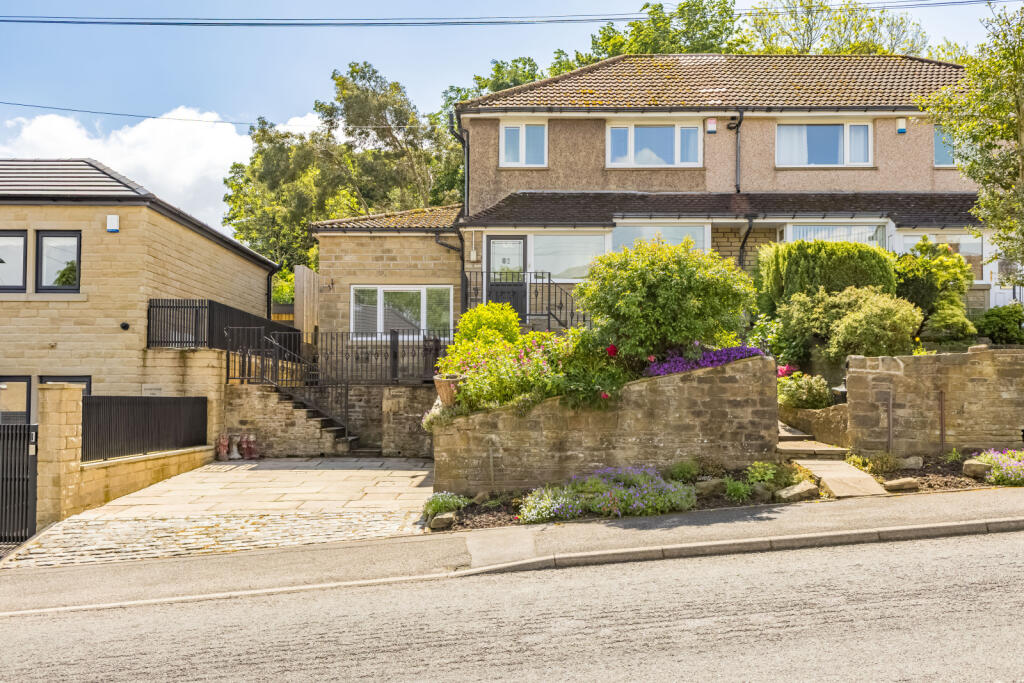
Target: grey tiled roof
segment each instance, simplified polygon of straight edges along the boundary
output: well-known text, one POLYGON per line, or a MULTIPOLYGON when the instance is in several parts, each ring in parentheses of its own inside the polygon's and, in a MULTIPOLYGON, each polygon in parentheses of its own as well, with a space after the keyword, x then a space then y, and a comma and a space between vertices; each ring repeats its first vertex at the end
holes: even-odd
POLYGON ((394 212, 320 221, 311 224, 311 231, 320 233, 358 231, 385 231, 418 230, 441 231, 452 230, 461 213, 462 207, 461 203, 442 206, 421 208, 398 212, 394 212))
POLYGON ((478 111, 567 109, 574 110, 669 109, 686 110, 757 109, 916 108, 915 99, 957 82, 964 72, 958 65, 910 56, 892 55, 744 55, 722 54, 644 54, 613 57, 566 74, 493 93, 456 105, 462 113, 478 111))
POLYGON ((153 196, 147 189, 92 159, 0 159, 0 196, 79 197, 130 197, 153 196))
POLYGON ((891 219, 899 227, 960 227, 979 223, 969 211, 976 200, 976 193, 904 193, 900 192, 850 193, 653 193, 621 192, 535 192, 512 193, 493 206, 469 217, 466 226, 612 226, 617 218, 632 217, 668 218, 673 217, 702 217, 741 218, 750 215, 761 217, 827 217, 835 219, 855 216, 883 216, 891 219))

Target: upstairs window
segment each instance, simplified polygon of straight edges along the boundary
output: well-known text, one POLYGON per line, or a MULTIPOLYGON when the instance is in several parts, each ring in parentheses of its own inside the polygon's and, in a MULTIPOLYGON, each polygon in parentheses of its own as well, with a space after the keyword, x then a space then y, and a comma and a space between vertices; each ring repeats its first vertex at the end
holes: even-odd
POLYGON ((501 127, 500 156, 500 165, 508 167, 542 167, 547 165, 547 147, 546 124, 540 123, 507 124, 503 123, 501 127))
POLYGON ((849 123, 827 124, 778 124, 777 129, 776 154, 776 165, 780 167, 840 166, 864 166, 872 164, 871 124, 849 123))
POLYGON ((36 254, 36 291, 51 291, 78 292, 80 288, 81 232, 76 231, 41 231, 37 233, 36 254))
POLYGON ((955 162, 951 142, 944 134, 940 126, 933 125, 934 167, 955 167, 955 162))
POLYGON ((0 292, 26 292, 26 231, 0 231, 0 292))
POLYGON ((607 138, 607 155, 606 162, 609 167, 699 167, 702 163, 701 127, 696 125, 642 124, 608 126, 607 138))

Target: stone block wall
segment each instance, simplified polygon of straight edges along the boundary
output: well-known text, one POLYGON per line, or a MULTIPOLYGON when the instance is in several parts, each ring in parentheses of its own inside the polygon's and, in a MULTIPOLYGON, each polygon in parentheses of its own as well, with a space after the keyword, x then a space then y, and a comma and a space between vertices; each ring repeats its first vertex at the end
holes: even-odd
POLYGON ((386 387, 382 397, 381 410, 382 455, 386 457, 428 457, 432 452, 432 439, 430 433, 424 430, 421 424, 423 416, 433 405, 438 396, 433 384, 429 385, 386 387))
POLYGON ((854 451, 869 454, 889 451, 897 456, 934 455, 955 448, 967 453, 988 448, 1021 447, 1024 427, 1024 349, 1003 349, 975 346, 968 353, 919 356, 875 357, 850 356, 847 377, 850 446, 854 451))
MULTIPOLYGON (((723 257, 732 259, 734 262, 738 262, 740 254, 740 247, 743 242, 743 233, 746 227, 726 227, 712 226, 712 248, 723 257)), ((738 264, 744 269, 750 271, 756 267, 758 251, 763 245, 778 241, 777 236, 778 232, 777 228, 754 228, 751 232, 744 247, 743 262, 738 264)))
POLYGON ((142 489, 170 477, 211 462, 215 456, 211 445, 86 463, 81 462, 82 444, 82 385, 58 383, 39 387, 39 439, 37 449, 37 530, 85 510, 100 506, 114 499, 142 489))
POLYGON ((848 414, 849 404, 838 404, 822 409, 796 409, 779 405, 779 417, 781 421, 788 425, 813 436, 815 440, 836 446, 849 447, 848 414))
POLYGON ((348 453, 348 442, 343 439, 335 439, 332 433, 321 430, 319 421, 308 419, 306 410, 297 408, 289 401, 280 400, 282 396, 268 385, 244 385, 237 384, 225 386, 224 418, 225 432, 231 434, 254 434, 260 455, 267 457, 280 457, 334 455, 348 453))
POLYGON ((544 401, 523 417, 510 408, 463 416, 434 430, 435 489, 470 494, 482 491, 518 490, 563 480, 608 466, 648 465, 662 467, 684 459, 702 458, 731 469, 743 467, 756 460, 777 460, 777 401, 775 363, 767 357, 753 357, 719 367, 635 381, 625 386, 619 402, 607 410, 570 410, 556 398, 544 401))

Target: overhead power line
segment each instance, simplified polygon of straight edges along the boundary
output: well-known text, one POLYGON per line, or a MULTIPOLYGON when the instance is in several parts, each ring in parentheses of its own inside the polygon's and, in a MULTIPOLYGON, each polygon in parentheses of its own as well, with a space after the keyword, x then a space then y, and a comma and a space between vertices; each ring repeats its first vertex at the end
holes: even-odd
MULTIPOLYGON (((109 17, 87 16, 0 15, 0 23, 15 24, 197 27, 276 28, 357 28, 476 26, 499 26, 617 22, 645 18, 642 12, 624 13, 501 16, 359 18, 227 18, 205 17, 109 17)), ((1022 0, 885 0, 878 2, 867 2, 862 5, 871 10, 898 10, 996 3, 1020 2, 1022 0)), ((839 9, 841 4, 824 6, 818 11, 827 12, 839 9)), ((745 10, 734 13, 738 17, 754 14, 755 10, 745 10)), ((782 10, 775 10, 766 14, 788 14, 782 10)))

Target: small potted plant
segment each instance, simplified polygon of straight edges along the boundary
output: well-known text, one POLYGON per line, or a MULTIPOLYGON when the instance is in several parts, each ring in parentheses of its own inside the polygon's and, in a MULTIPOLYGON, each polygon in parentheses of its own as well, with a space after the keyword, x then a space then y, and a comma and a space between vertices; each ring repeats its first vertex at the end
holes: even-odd
POLYGON ((455 397, 458 384, 464 379, 464 376, 456 373, 444 373, 433 376, 433 381, 442 405, 449 407, 455 405, 455 397))

